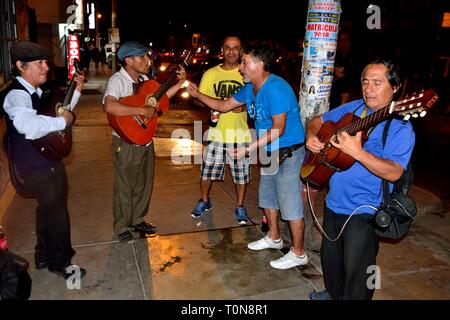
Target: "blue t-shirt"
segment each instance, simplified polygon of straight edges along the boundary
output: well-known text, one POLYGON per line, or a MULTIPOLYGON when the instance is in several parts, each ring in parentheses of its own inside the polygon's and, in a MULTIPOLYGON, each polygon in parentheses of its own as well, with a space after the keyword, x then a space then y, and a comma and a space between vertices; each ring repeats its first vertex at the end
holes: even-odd
POLYGON ((285 128, 284 134, 272 142, 265 148, 269 151, 277 150, 278 148, 285 147, 304 142, 304 130, 301 122, 298 104, 294 93, 290 85, 283 79, 273 74, 272 73, 262 86, 255 96, 253 93, 253 87, 251 83, 246 83, 239 91, 231 96, 238 102, 246 103, 249 116, 254 119, 256 132, 258 138, 262 136, 266 131, 272 127, 272 116, 284 113, 287 113, 285 128))
MULTIPOLYGON (((329 181, 330 189, 326 198, 326 206, 337 213, 350 215, 357 208, 362 205, 370 205, 377 207, 381 204, 382 198, 382 179, 369 172, 369 171, 357 161, 347 170, 334 173, 329 181)), ((390 125, 384 149, 383 150, 382 136, 386 121, 385 120, 376 125, 370 133, 368 141, 364 145, 364 150, 382 158, 392 160, 406 168, 411 156, 415 141, 415 135, 412 126, 409 122, 405 123, 397 119, 393 119, 390 125)), ((349 112, 354 113, 360 117, 366 107, 363 100, 361 99, 343 105, 337 108, 323 114, 323 121, 331 121, 336 122, 349 112)), ((375 210, 365 207, 354 213, 368 213, 373 214, 375 210)), ((367 116, 373 113, 372 109, 368 108, 367 116)), ((390 184, 391 191, 394 185, 390 184)))

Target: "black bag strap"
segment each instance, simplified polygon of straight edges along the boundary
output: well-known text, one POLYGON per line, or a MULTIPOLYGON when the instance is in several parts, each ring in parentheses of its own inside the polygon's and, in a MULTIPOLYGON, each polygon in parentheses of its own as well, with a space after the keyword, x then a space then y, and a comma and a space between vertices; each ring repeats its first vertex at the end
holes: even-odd
MULTIPOLYGON (((390 195, 389 186, 387 181, 383 179, 382 182, 383 193, 383 197, 382 204, 386 204, 388 203, 390 199, 390 195)), ((385 125, 382 136, 382 140, 383 150, 384 148, 386 143, 387 137, 391 122, 392 122, 393 118, 392 117, 388 119, 385 125)))

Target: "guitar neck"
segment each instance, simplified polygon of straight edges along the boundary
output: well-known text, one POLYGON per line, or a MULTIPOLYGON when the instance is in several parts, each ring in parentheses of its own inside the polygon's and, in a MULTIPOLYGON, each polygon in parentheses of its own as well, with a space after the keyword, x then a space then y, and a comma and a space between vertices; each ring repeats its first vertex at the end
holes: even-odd
POLYGON ((366 131, 375 124, 379 123, 390 116, 392 114, 389 112, 391 104, 366 117, 360 119, 338 130, 338 132, 347 131, 350 135, 354 135, 360 131, 366 131))
POLYGON ((69 105, 71 101, 77 84, 74 80, 74 78, 72 78, 72 79, 67 90, 63 103, 63 106, 65 106, 69 105))
POLYGON ((169 90, 169 88, 175 84, 177 80, 177 76, 176 72, 172 72, 166 81, 163 82, 155 93, 154 95, 155 99, 159 101, 162 96, 169 90))

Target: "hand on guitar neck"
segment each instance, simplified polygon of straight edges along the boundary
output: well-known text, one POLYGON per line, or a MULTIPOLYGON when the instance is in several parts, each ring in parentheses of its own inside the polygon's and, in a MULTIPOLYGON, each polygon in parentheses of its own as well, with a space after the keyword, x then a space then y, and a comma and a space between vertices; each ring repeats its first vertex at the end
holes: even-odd
MULTIPOLYGON (((57 116, 62 116, 66 122, 66 126, 72 125, 75 121, 76 117, 74 113, 67 107, 59 107, 57 110, 57 116)), ((75 90, 81 93, 84 85, 84 81, 85 77, 84 73, 77 68, 76 67, 76 72, 73 77, 73 81, 75 86, 75 90)))
POLYGON ((78 72, 74 74, 74 80, 76 83, 76 85, 75 90, 76 90, 81 93, 84 85, 85 76, 83 71, 78 71, 78 72))

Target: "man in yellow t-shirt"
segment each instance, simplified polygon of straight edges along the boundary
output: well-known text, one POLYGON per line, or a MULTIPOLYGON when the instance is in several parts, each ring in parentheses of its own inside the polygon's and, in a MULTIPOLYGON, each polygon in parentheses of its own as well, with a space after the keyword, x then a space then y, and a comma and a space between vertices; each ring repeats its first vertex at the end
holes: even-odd
MULTIPOLYGON (((235 211, 236 219, 239 224, 246 224, 248 220, 247 211, 243 204, 247 185, 250 179, 250 159, 246 158, 238 160, 231 158, 228 151, 241 146, 247 146, 251 141, 251 137, 247 123, 247 113, 245 108, 239 108, 232 111, 220 114, 216 127, 210 127, 208 133, 208 142, 204 152, 201 168, 200 184, 202 197, 198 202, 191 214, 193 218, 200 218, 207 211, 213 208, 209 196, 209 191, 214 180, 224 180, 225 170, 225 164, 229 164, 236 192, 236 206, 235 211)), ((228 36, 223 39, 222 47, 224 58, 224 63, 211 68, 204 73, 199 88, 202 93, 215 98, 226 99, 239 90, 243 85, 243 79, 239 71, 239 62, 241 46, 241 40, 235 36, 228 36)))

